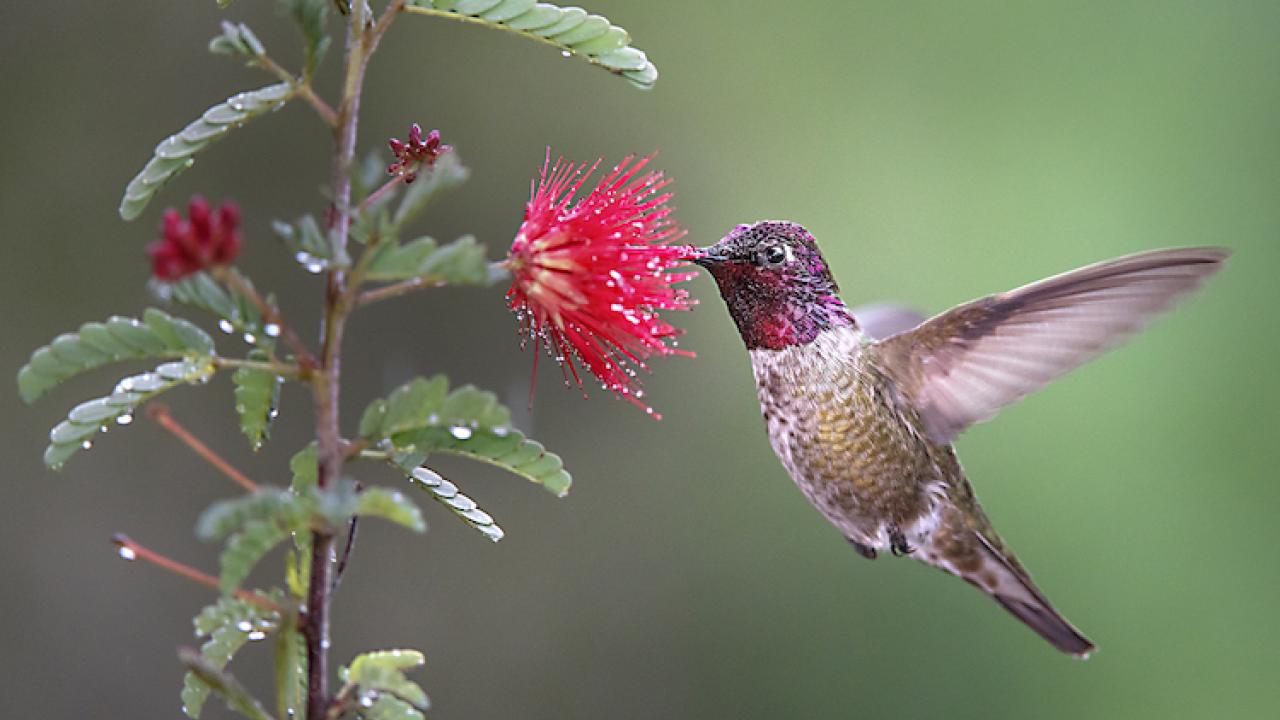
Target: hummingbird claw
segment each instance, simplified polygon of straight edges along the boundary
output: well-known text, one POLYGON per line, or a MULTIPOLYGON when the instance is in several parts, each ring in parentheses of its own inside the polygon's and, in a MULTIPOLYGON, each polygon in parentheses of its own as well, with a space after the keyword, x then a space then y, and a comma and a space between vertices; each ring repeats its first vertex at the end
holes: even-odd
POLYGON ((893 528, 889 534, 892 554, 897 557, 900 557, 912 554, 916 549, 910 546, 902 532, 898 528, 893 528))
POLYGON ((874 560, 877 556, 877 552, 875 548, 863 544, 849 538, 848 541, 861 556, 869 560, 874 560))

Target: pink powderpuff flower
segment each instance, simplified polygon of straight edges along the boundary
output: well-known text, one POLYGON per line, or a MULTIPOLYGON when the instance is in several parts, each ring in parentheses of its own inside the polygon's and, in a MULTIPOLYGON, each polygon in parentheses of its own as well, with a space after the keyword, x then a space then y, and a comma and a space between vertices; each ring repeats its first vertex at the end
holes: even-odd
POLYGON ((148 246, 146 251, 151 260, 153 278, 163 282, 172 282, 210 267, 231 264, 237 256, 242 244, 242 238, 239 231, 240 214, 237 206, 231 202, 225 203, 213 212, 204 198, 196 195, 190 201, 186 220, 177 210, 171 208, 165 211, 162 222, 162 237, 148 246))
POLYGON ((670 244, 685 235, 672 218, 671 193, 663 191, 670 181, 660 171, 644 171, 652 158, 625 157, 586 195, 575 202, 574 197, 599 164, 575 166, 560 159, 551 167, 549 151, 506 262, 514 278, 506 296, 509 304, 520 319, 522 332, 547 348, 565 372, 565 379, 583 385, 576 366, 586 367, 609 390, 651 414, 656 414, 639 399, 643 394, 636 370, 648 370, 646 360, 652 356, 679 355, 693 357, 693 353, 675 348, 675 338, 683 332, 662 319, 660 311, 690 309, 693 303, 686 290, 672 287, 694 276, 696 272, 672 271, 697 255, 695 248, 670 244))

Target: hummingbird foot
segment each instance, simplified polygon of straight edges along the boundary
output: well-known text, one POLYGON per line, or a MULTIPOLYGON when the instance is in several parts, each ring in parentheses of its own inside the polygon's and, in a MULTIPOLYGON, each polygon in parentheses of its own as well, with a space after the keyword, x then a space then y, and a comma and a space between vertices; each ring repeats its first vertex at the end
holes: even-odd
POLYGON ((859 555, 869 560, 873 560, 877 558, 877 553, 876 549, 852 539, 848 539, 848 542, 852 545, 859 555))
POLYGON ((900 557, 912 554, 916 549, 909 545, 904 535, 900 529, 896 527, 891 527, 889 533, 892 554, 897 557, 900 557))

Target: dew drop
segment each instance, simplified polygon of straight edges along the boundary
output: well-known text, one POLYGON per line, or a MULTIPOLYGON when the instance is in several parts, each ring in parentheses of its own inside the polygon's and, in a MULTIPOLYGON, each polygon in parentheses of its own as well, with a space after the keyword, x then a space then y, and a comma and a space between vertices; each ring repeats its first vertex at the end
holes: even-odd
POLYGON ((132 547, 125 545, 121 545, 117 550, 118 556, 127 561, 134 561, 138 557, 135 551, 132 547))
POLYGON ((85 440, 81 443, 81 447, 85 450, 88 450, 92 448, 93 444, 91 440, 85 440))
POLYGON ((119 425, 128 425, 132 423, 134 419, 132 414, 127 413, 117 417, 115 422, 119 425))
POLYGON ((253 345, 257 344, 257 338, 251 333, 246 333, 243 334, 243 339, 246 344, 253 345))
POLYGON ((237 630, 244 633, 248 633, 253 630, 253 626, 248 620, 243 620, 237 623, 237 630))
POLYGON ((229 320, 225 319, 221 319, 218 323, 218 327, 223 333, 230 334, 234 331, 234 326, 229 320))
POLYGON ((467 440, 471 438, 473 433, 470 428, 459 426, 454 426, 449 429, 450 434, 455 438, 459 440, 467 440))
POLYGON ((561 56, 565 58, 568 58, 572 56, 572 52, 569 50, 562 50, 561 52, 561 56))
POLYGON ((252 641, 259 641, 265 639, 267 635, 265 632, 259 630, 255 630, 248 633, 247 640, 252 641))
POLYGON ((269 337, 275 338, 279 337, 281 333, 281 329, 279 325, 275 323, 268 323, 263 328, 263 333, 269 337))

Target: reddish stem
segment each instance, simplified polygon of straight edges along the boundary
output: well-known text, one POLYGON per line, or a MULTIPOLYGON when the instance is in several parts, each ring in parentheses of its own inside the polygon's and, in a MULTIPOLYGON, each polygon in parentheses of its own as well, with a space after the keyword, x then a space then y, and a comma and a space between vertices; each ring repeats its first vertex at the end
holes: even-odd
MULTIPOLYGON (((163 555, 139 544, 124 534, 115 534, 111 540, 119 555, 126 560, 142 560, 176 575, 217 590, 222 586, 217 578, 178 561, 163 555)), ((284 613, 285 608, 255 593, 244 590, 238 590, 233 593, 235 597, 268 610, 284 613)))
POLYGON ((167 405, 156 402, 147 405, 147 415, 158 424, 198 454, 210 464, 248 492, 255 492, 259 489, 257 485, 192 434, 186 428, 173 418, 167 405))

